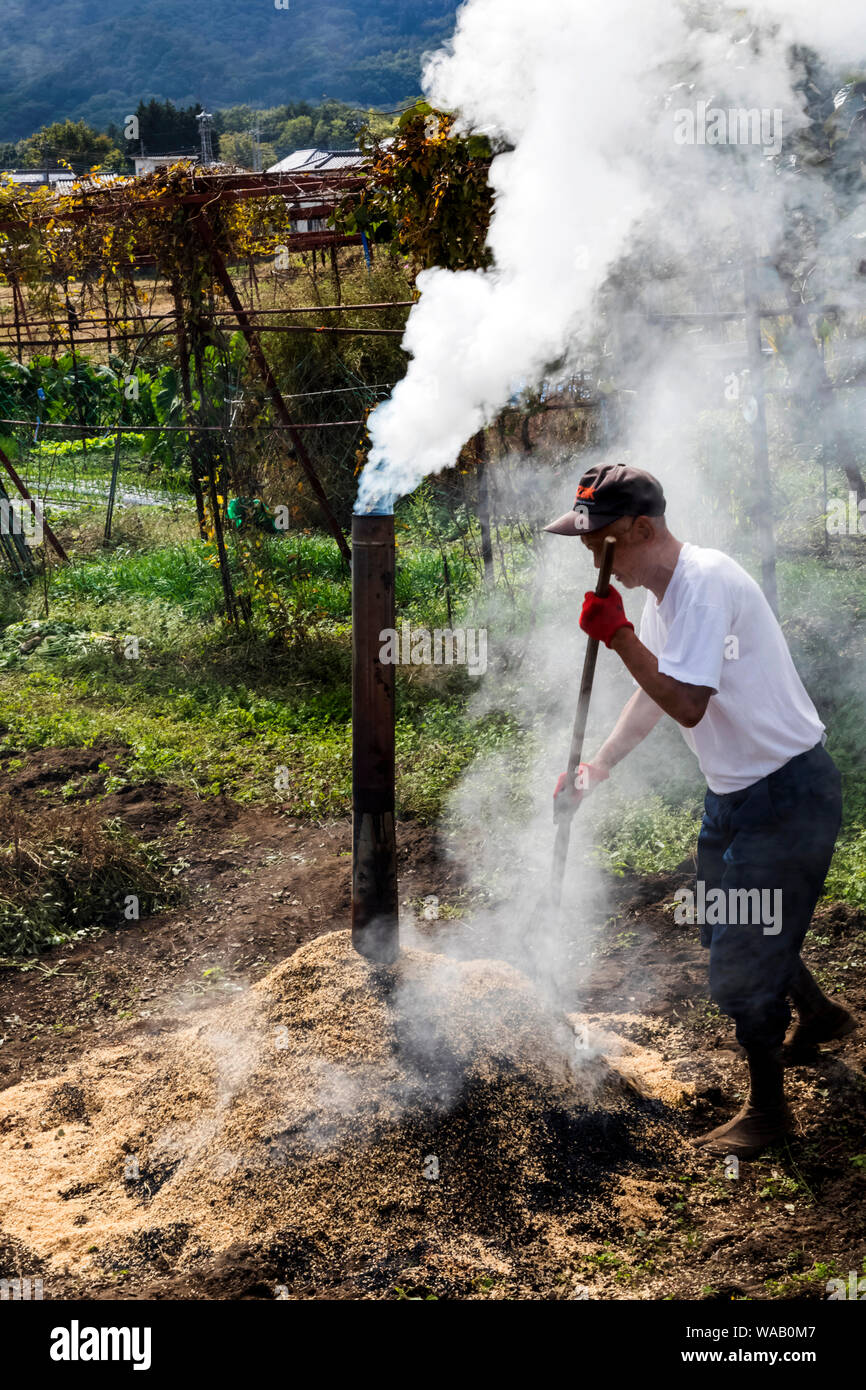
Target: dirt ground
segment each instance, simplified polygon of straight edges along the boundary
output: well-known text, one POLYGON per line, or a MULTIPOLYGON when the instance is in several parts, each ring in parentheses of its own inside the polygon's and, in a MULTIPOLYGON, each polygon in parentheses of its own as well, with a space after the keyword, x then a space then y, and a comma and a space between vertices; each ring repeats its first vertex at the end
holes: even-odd
MULTIPOLYGON (((170 1251, 134 1269, 110 1270, 83 1289, 73 1275, 52 1281, 45 1297, 162 1298, 821 1299, 831 1276, 866 1273, 866 1028, 787 1073, 799 1131, 787 1144, 728 1176, 723 1162, 693 1151, 688 1140, 731 1114, 743 1093, 744 1069, 729 1024, 707 1000, 704 956, 693 929, 675 926, 670 904, 675 888, 690 881, 687 863, 678 873, 613 883, 615 913, 583 947, 576 974, 583 986, 567 1003, 574 1028, 624 1076, 644 1115, 641 1139, 618 1148, 614 1132, 593 1138, 599 1159, 588 1204, 580 1202, 582 1156, 563 1145, 555 1160, 566 1173, 558 1192, 573 1190, 580 1219, 562 1246, 542 1239, 542 1226, 496 1240, 497 1197, 491 1192, 486 1259, 472 1272, 450 1263, 420 1218, 412 1240, 375 1268, 351 1269, 318 1258, 298 1272, 277 1246, 238 1245, 183 1277, 173 1270, 170 1251), (603 1181, 605 1142, 611 1146, 609 1172, 603 1181)), ((203 801, 157 783, 100 795, 115 749, 36 753, 3 781, 23 807, 60 803, 62 787, 76 776, 90 796, 144 840, 157 841, 176 870, 182 897, 178 905, 115 933, 49 952, 26 968, 0 970, 0 1089, 52 1076, 99 1048, 149 1046, 226 1004, 312 939, 349 925, 351 831, 347 821, 318 826, 219 799, 203 801)), ((825 988, 866 1021, 866 919, 841 903, 818 909, 805 958, 825 988)), ((400 892, 407 907, 434 893, 445 911, 462 901, 460 876, 435 832, 411 823, 399 826, 400 892)), ((0 1278, 40 1272, 31 1250, 0 1232, 0 1278)), ((424 925, 433 950, 440 927, 435 920, 424 925)))

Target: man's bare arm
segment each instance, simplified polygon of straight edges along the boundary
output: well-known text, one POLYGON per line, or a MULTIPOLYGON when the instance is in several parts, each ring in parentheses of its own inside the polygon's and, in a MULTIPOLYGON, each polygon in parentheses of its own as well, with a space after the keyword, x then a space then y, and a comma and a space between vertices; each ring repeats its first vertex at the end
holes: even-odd
POLYGON ((608 771, 624 758, 651 732, 661 718, 663 711, 644 691, 639 689, 631 697, 624 707, 613 730, 592 761, 592 765, 608 771))
POLYGON ((614 635, 610 643, 638 684, 651 700, 678 723, 688 728, 695 727, 703 718, 710 698, 716 692, 710 687, 691 685, 659 672, 657 659, 641 641, 630 627, 622 627, 614 635))

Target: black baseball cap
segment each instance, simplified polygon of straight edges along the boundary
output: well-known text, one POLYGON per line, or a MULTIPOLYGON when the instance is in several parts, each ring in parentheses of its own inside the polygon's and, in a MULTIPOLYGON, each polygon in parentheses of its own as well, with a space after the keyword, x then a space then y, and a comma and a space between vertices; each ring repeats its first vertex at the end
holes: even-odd
POLYGON ((630 516, 662 516, 666 509, 666 502, 661 485, 655 477, 646 471, 623 464, 599 464, 585 471, 579 482, 573 508, 544 528, 549 533, 572 536, 597 531, 623 517, 630 516))

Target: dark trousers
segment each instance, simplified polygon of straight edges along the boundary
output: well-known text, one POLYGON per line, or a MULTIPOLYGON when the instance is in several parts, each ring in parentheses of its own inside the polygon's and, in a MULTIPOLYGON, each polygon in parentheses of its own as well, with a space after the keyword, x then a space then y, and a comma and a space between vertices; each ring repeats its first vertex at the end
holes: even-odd
POLYGON ((721 1011, 735 1020, 737 1039, 747 1051, 780 1045, 791 1018, 787 995, 807 929, 825 881, 841 821, 840 773, 820 743, 744 790, 720 795, 708 791, 698 846, 697 873, 706 890, 723 889, 726 905, 718 922, 701 924, 701 943, 709 949, 709 991, 721 1011), (764 890, 763 902, 781 904, 779 920, 773 926, 743 920, 744 893, 732 899, 732 890, 764 890))

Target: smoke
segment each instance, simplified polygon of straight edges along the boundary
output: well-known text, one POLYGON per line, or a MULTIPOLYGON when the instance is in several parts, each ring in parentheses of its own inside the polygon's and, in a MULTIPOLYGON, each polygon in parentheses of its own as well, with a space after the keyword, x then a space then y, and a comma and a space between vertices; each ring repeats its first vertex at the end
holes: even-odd
MULTIPOLYGON (((436 924, 436 949, 466 959, 489 955, 507 961, 531 978, 553 1017, 582 1006, 581 991, 589 977, 595 935, 610 913, 610 885, 596 847, 600 818, 606 816, 626 785, 647 784, 647 768, 637 761, 587 800, 572 822, 570 848, 560 910, 552 907, 549 889, 555 831, 552 813, 552 789, 566 762, 586 639, 577 625, 580 605, 590 581, 588 555, 580 544, 546 536, 524 581, 534 619, 529 623, 515 617, 506 594, 492 593, 480 599, 471 621, 488 626, 493 659, 487 675, 477 684, 468 712, 470 720, 503 722, 521 735, 480 751, 450 796, 442 822, 442 834, 471 894, 470 916, 436 924)), ((625 669, 603 649, 599 657, 585 746, 586 758, 599 747, 633 688, 625 669)), ((543 514, 554 514, 556 480, 518 458, 510 461, 521 495, 543 514)), ((668 776, 687 761, 672 730, 673 763, 658 744, 653 756, 663 760, 668 776)), ((403 918, 400 934, 411 944, 423 944, 403 918)), ((625 595, 630 617, 639 620, 640 598, 625 595)), ((587 1058, 571 1038, 569 1045, 578 1062, 587 1058)))
MULTIPOLYGON (((428 62, 424 88, 433 105, 457 112, 458 130, 488 135, 496 152, 489 174, 496 200, 488 238, 493 268, 476 272, 425 271, 406 331, 408 374, 370 418, 371 454, 359 487, 358 510, 377 510, 455 462, 463 445, 529 385, 558 385, 580 372, 609 404, 610 427, 597 429, 598 457, 542 444, 532 457, 499 455, 487 472, 492 517, 531 526, 562 513, 585 466, 617 453, 657 474, 666 488, 670 528, 682 539, 731 551, 746 563, 756 558, 749 508, 752 484, 751 385, 743 322, 744 268, 755 257, 762 305, 788 311, 791 286, 852 316, 866 312, 866 218, 859 165, 850 180, 809 149, 839 90, 866 56, 866 9, 856 0, 755 0, 702 6, 665 0, 537 0, 470 0, 459 10, 454 40, 428 62), (702 311, 731 311, 731 321, 669 320, 702 311)), ((543 537, 518 585, 531 610, 516 617, 502 585, 485 592, 465 621, 489 630, 489 672, 475 689, 470 714, 504 716, 522 732, 518 750, 485 746, 452 796, 445 823, 473 890, 488 904, 436 945, 457 955, 494 954, 532 975, 550 1002, 574 1008, 606 944, 597 930, 614 906, 598 854, 600 822, 631 798, 683 791, 679 804, 697 806, 703 781, 674 724, 666 719, 575 816, 562 915, 552 914, 544 896, 553 846, 551 791, 565 765, 584 645, 577 618, 592 570, 577 540, 543 537)), ((782 343, 774 321, 764 320, 768 410, 778 503, 787 535, 824 533, 821 471, 810 464, 836 455, 843 432, 856 441, 866 429, 862 389, 831 405, 822 395, 812 326, 782 343)), ((633 688, 620 663, 601 651, 584 753, 595 754, 633 688)), ((655 984, 636 950, 627 969, 636 999, 655 984)), ((864 348, 851 337, 844 344, 852 381, 863 370, 864 348)), ((626 612, 638 627, 644 595, 627 593, 626 612)), ((863 683, 859 659, 835 685, 863 683)))
POLYGON ((366 1127, 367 1133, 417 1117, 431 1118, 449 1113, 465 1096, 473 1081, 496 1065, 537 1075, 542 1068, 550 1077, 578 1079, 582 1094, 588 1098, 603 1081, 604 1071, 587 1066, 600 1055, 594 1048, 576 1048, 572 1031, 562 1017, 546 1011, 543 999, 501 963, 465 959, 460 963, 439 954, 422 953, 423 971, 406 970, 407 954, 415 945, 410 923, 403 923, 403 970, 387 997, 381 1025, 390 1039, 384 1056, 355 1059, 350 1066, 317 1057, 310 1060, 307 1082, 311 1099, 304 1120, 271 1153, 271 1162, 281 1162, 300 1146, 323 1152, 346 1141, 347 1124, 366 1127))
POLYGON ((774 251, 783 232, 786 206, 814 197, 800 168, 781 168, 776 154, 780 131, 786 137, 805 124, 802 64, 791 46, 806 45, 835 65, 866 54, 866 12, 858 0, 832 0, 818 8, 804 0, 761 0, 708 7, 662 0, 611 0, 601 7, 583 0, 471 0, 459 10, 453 42, 428 61, 424 91, 435 105, 457 112, 460 130, 487 134, 499 150, 489 173, 496 204, 488 239, 495 265, 487 271, 427 270, 419 276, 420 299, 409 316, 404 345, 412 357, 407 375, 370 418, 372 449, 359 489, 358 510, 375 510, 412 491, 425 476, 454 464, 462 446, 525 385, 578 358, 597 314, 599 291, 640 230, 658 250, 686 265, 713 241, 747 234, 753 244, 774 251), (724 112, 734 108, 764 112, 763 143, 678 143, 677 111, 689 110, 697 123, 700 101, 724 112))

